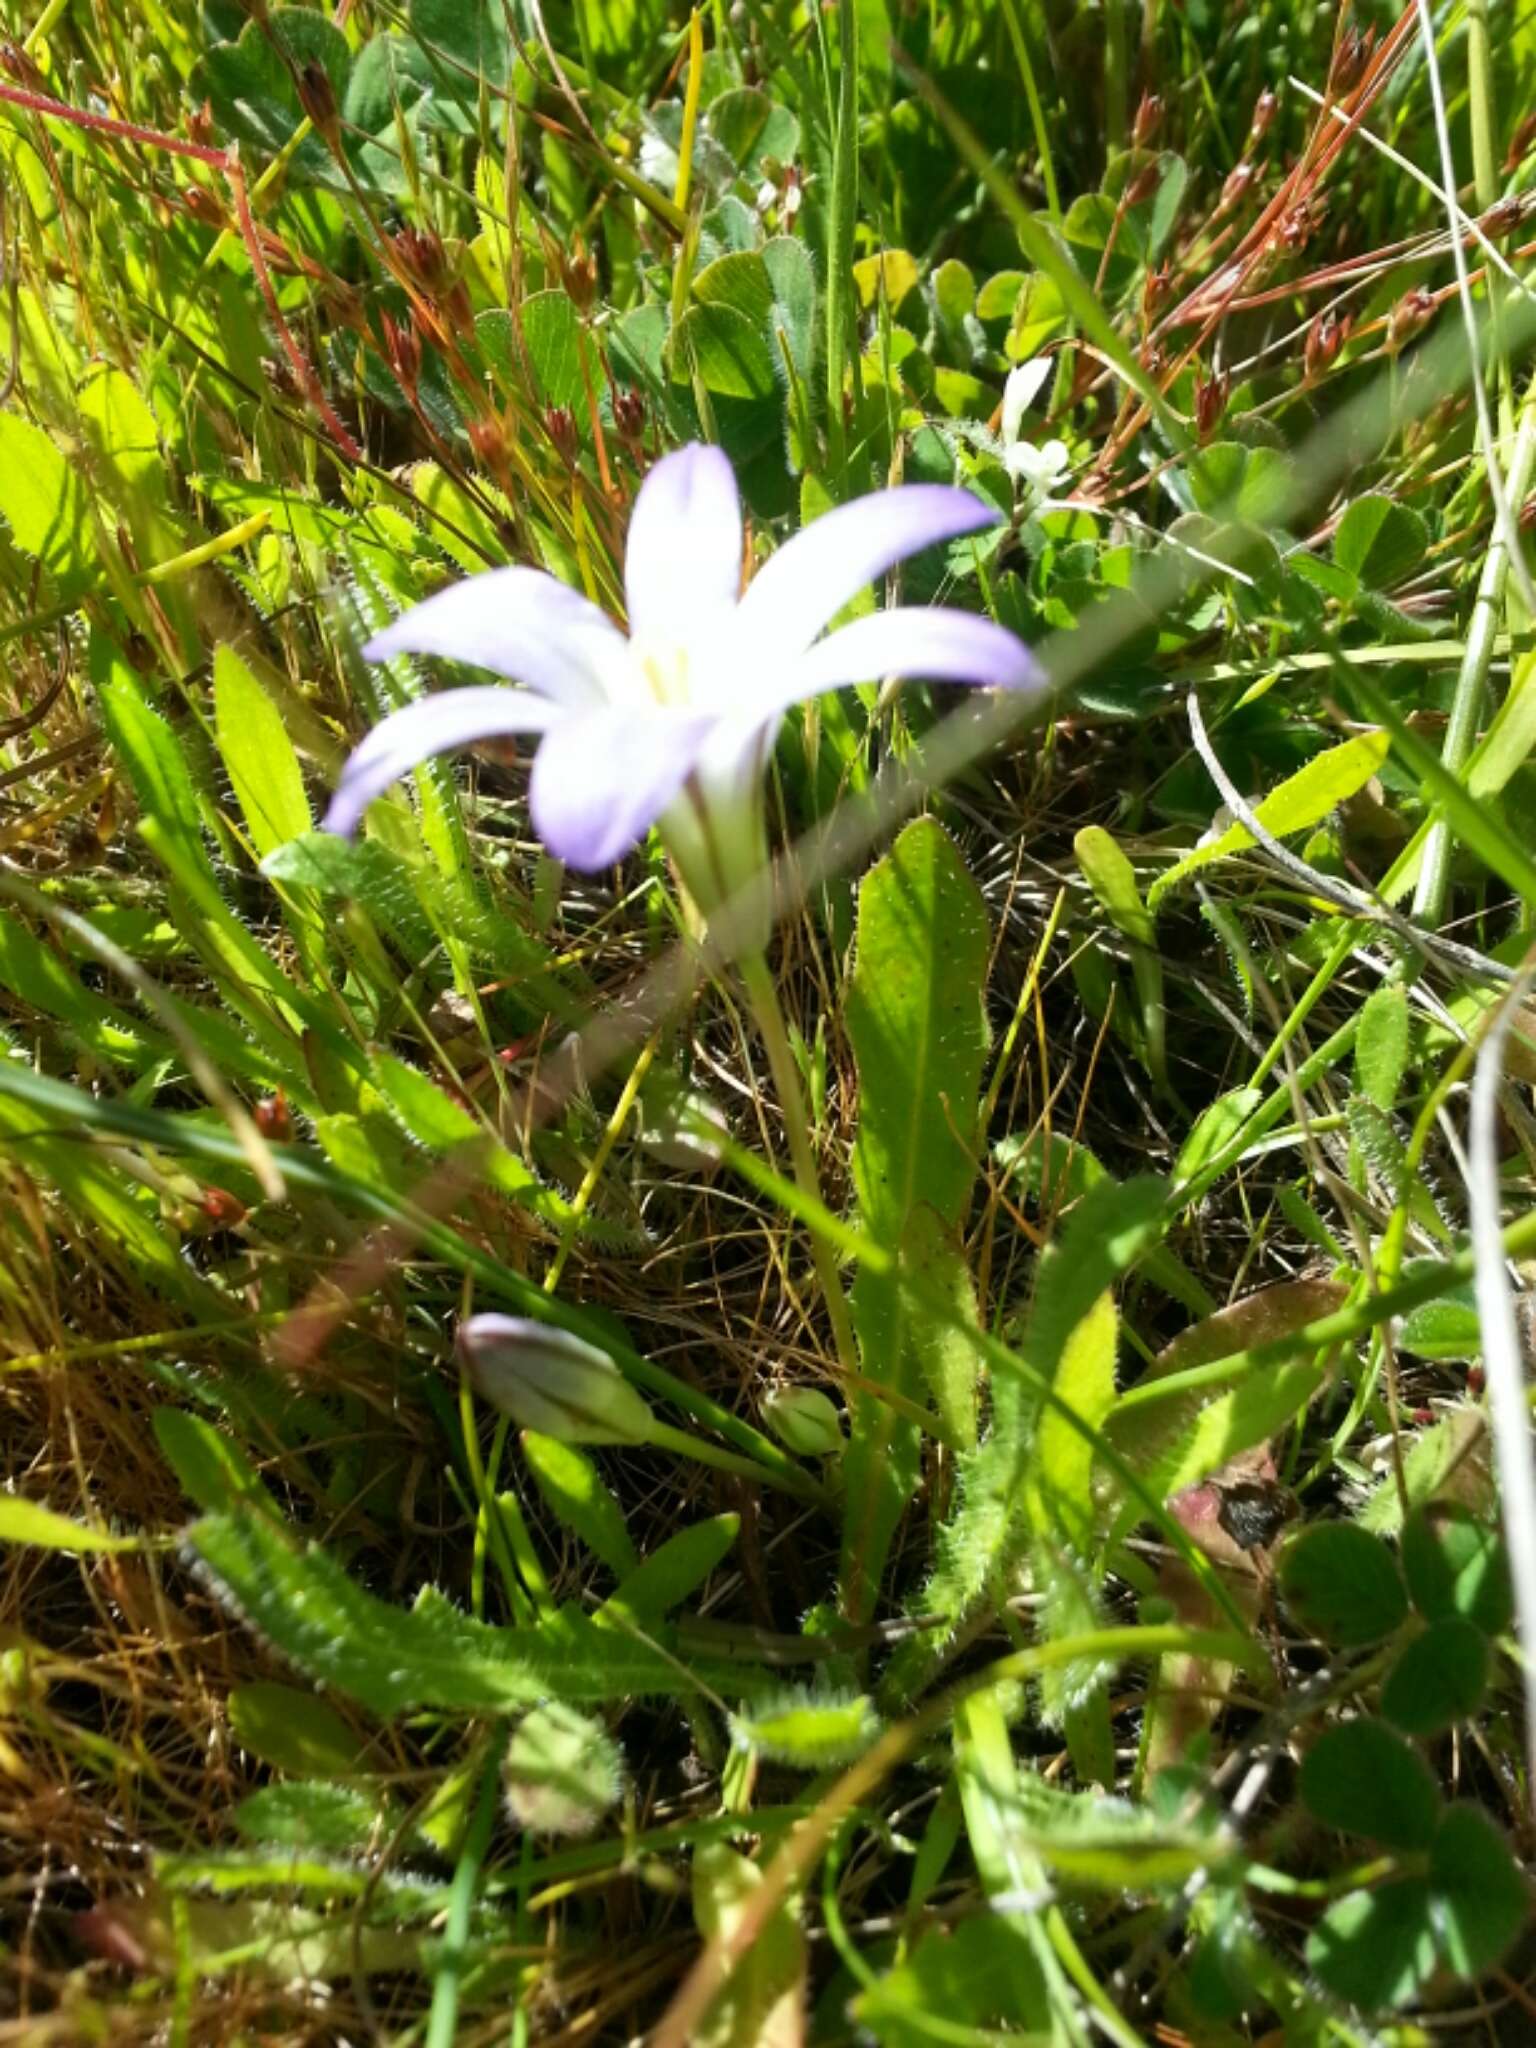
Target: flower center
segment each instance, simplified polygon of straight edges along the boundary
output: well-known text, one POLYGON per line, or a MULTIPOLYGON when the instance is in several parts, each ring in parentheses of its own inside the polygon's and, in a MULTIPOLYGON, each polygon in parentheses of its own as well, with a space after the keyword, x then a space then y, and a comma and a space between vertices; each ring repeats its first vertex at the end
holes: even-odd
POLYGON ((646 692, 660 706, 679 708, 690 703, 689 650, 682 646, 632 643, 637 666, 646 692))

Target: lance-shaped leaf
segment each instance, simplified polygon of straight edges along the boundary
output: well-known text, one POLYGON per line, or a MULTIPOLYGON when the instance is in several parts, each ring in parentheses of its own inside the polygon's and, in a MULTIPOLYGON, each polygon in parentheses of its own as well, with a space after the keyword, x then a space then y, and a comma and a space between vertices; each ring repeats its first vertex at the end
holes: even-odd
MULTIPOLYGON (((975 1180, 973 1144, 986 1032, 982 995, 990 942, 983 902, 952 843, 935 821, 911 823, 861 887, 857 961, 848 1001, 848 1025, 859 1074, 859 1128, 852 1164, 862 1230, 892 1251, 941 1236, 957 1240, 975 1180)), ((868 1614, 899 1515, 916 1481, 920 1432, 909 1416, 875 1394, 860 1394, 854 1403, 843 1542, 842 1581, 846 1611, 856 1619, 868 1614)), ((933 1329, 894 1275, 865 1268, 853 1286, 852 1307, 865 1376, 907 1403, 934 1400, 948 1419, 967 1410, 975 1395, 966 1386, 925 1384, 922 1359, 948 1356, 942 1329, 933 1329)))

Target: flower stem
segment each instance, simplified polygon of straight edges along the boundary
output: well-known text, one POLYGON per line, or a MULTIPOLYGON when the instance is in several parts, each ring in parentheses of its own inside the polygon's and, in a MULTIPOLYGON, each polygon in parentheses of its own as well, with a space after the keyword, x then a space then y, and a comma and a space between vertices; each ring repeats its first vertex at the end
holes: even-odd
MULTIPOLYGON (((810 1141, 810 1118, 776 985, 763 953, 757 951, 743 956, 738 965, 764 1046, 783 1115, 794 1177, 804 1193, 822 1206, 820 1181, 810 1141)), ((858 1375, 858 1351, 847 1301, 833 1250, 814 1228, 811 1234, 813 1258, 831 1326, 838 1363, 846 1380, 858 1375)))
POLYGON ((808 1473, 792 1477, 709 1443, 692 1434, 661 1423, 654 1423, 644 1441, 648 1446, 672 1452, 682 1457, 749 1480, 758 1486, 767 1485, 809 1501, 825 1503, 825 1489, 808 1473))
POLYGON ((493 1730, 482 1764, 481 1777, 474 1808, 453 1877, 446 1921, 435 1967, 432 1999, 425 2048, 450 2048, 457 2037, 459 1994, 465 1968, 474 1905, 482 1866, 495 1826, 501 1767, 511 1729, 503 1722, 493 1730))

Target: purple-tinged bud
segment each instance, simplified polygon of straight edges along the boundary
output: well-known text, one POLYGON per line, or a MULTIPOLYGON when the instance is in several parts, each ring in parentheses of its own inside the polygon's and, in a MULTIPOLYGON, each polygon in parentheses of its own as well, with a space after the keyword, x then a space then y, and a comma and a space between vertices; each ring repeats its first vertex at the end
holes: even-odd
POLYGON ((841 1455, 846 1446, 841 1414, 835 1403, 822 1391, 807 1386, 773 1390, 762 1399, 762 1417, 771 1431, 790 1452, 802 1457, 825 1457, 841 1455))
POLYGON ((317 133, 333 148, 341 145, 341 130, 339 109, 334 88, 328 73, 318 61, 309 58, 295 72, 295 86, 300 105, 317 133))
POLYGON ((1218 371, 1208 379, 1197 373, 1195 388, 1195 416, 1198 434, 1202 442, 1208 439, 1226 410, 1230 391, 1230 377, 1227 371, 1218 371))
POLYGON ((1160 130, 1165 111, 1164 101, 1157 93, 1144 92, 1139 103, 1134 121, 1132 138, 1135 148, 1147 148, 1160 130))
POLYGON ((1308 382, 1313 382, 1328 370, 1336 359, 1345 337, 1345 328, 1338 315, 1331 309, 1327 309, 1315 318, 1309 327, 1304 346, 1305 374, 1308 382))
POLYGON ((414 399, 422 369, 422 345, 420 336, 411 321, 399 322, 387 310, 380 313, 380 322, 386 359, 397 380, 408 397, 414 399))
POLYGON ((456 1339, 458 1354, 475 1389, 488 1403, 523 1427, 570 1444, 635 1445, 650 1441, 654 1421, 647 1403, 624 1378, 610 1355, 567 1331, 533 1319, 490 1313, 474 1316, 459 1326, 456 1339))
POLYGON ((447 254, 442 242, 435 232, 408 225, 392 236, 392 247, 402 269, 415 283, 428 292, 434 292, 448 280, 447 254))
POLYGON ((1254 165, 1246 159, 1235 165, 1224 182, 1216 210, 1218 214, 1232 209, 1242 201, 1256 174, 1254 165))
POLYGON ((574 466, 577 458, 579 442, 575 419, 569 408, 562 406, 551 406, 546 409, 544 419, 547 434, 556 451, 568 466, 574 466))
POLYGON ((1328 83, 1330 94, 1337 99, 1348 95, 1361 80, 1374 47, 1376 36, 1374 28, 1363 35, 1358 26, 1352 24, 1337 45, 1328 83))
POLYGON ((1435 314, 1436 306, 1435 296, 1427 287, 1414 287, 1400 299, 1389 315, 1387 345, 1393 352, 1400 351, 1425 330, 1435 314))
POLYGON ((615 386, 612 391, 612 409, 615 426, 619 434, 626 440, 637 441, 643 433, 646 422, 646 402, 641 392, 628 387, 615 386))
POLYGON ((1269 130, 1278 108, 1278 97, 1271 88, 1265 87, 1259 94, 1255 104, 1251 120, 1249 135, 1250 145, 1259 142, 1269 130))
POLYGON ((492 412, 474 416, 468 423, 467 432, 472 450, 479 465, 499 480, 506 471, 509 451, 506 430, 500 418, 492 412))

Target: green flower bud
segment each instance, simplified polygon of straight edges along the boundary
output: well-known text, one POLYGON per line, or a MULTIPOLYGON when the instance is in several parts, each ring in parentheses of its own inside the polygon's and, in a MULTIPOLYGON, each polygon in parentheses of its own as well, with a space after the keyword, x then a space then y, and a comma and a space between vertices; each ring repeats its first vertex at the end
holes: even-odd
POLYGON ((666 1166, 680 1171, 708 1171, 720 1163, 720 1146, 711 1139, 710 1132, 729 1135, 724 1114, 712 1100, 697 1091, 685 1090, 666 1077, 642 1098, 642 1118, 639 1140, 641 1147, 666 1166))
POLYGON ((588 1835, 622 1796, 627 1778, 623 1756, 612 1736, 599 1722, 560 1702, 550 1701, 534 1709, 522 1720, 511 1738, 503 1770, 508 1809, 519 1824, 533 1832, 574 1836, 588 1835))
POLYGON ((786 1448, 798 1456, 825 1457, 840 1455, 845 1446, 841 1412, 827 1395, 814 1388, 796 1387, 772 1391, 762 1398, 762 1411, 765 1422, 786 1448))
POLYGON ((646 1401, 627 1383, 609 1354, 563 1330, 532 1319, 483 1313, 459 1325, 456 1345, 474 1387, 488 1403, 524 1427, 566 1443, 600 1445, 645 1443, 652 1435, 653 1419, 646 1401))

